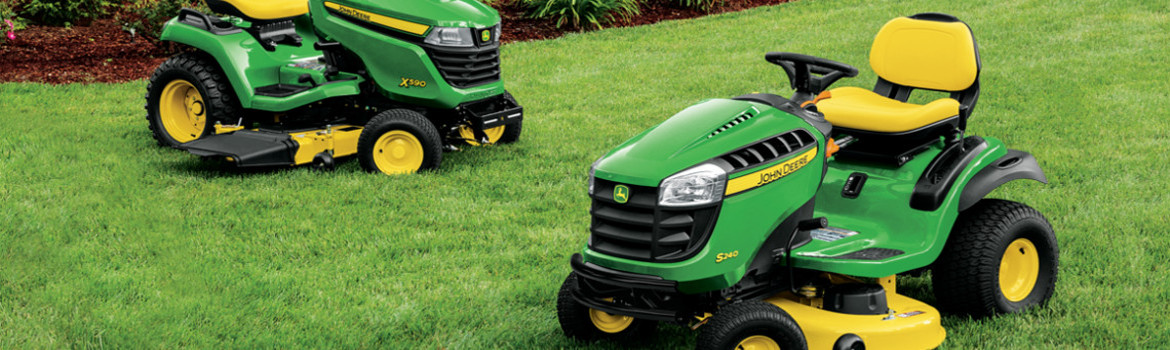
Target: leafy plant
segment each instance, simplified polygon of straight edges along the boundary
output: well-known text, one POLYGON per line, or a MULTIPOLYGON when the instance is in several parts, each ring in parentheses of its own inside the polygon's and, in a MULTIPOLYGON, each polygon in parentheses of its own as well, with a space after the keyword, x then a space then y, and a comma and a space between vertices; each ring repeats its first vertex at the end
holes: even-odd
POLYGON ((686 7, 705 11, 709 10, 713 7, 718 3, 723 3, 725 0, 674 0, 677 4, 686 7))
POLYGON ((116 4, 114 1, 106 0, 30 0, 21 7, 21 14, 29 17, 41 23, 52 25, 61 25, 88 21, 99 17, 108 14, 108 8, 116 4))
POLYGON ((205 12, 211 12, 201 1, 195 0, 135 0, 128 9, 118 16, 118 21, 123 24, 124 29, 152 38, 157 38, 161 33, 162 27, 167 21, 176 16, 182 8, 191 8, 205 12))
POLYGON ((523 5, 528 9, 530 17, 555 19, 558 28, 567 23, 572 27, 579 28, 587 24, 600 28, 605 24, 615 21, 615 16, 625 19, 640 13, 638 0, 523 0, 523 5))
POLYGON ((17 39, 16 38, 15 32, 26 28, 26 26, 23 19, 16 16, 15 4, 10 0, 0 0, 0 43, 17 39))
POLYGON ((27 27, 26 20, 18 16, 18 3, 14 0, 0 0, 0 22, 7 21, 11 22, 11 28, 8 23, 4 23, 0 31, 10 30, 17 31, 25 29, 27 27))

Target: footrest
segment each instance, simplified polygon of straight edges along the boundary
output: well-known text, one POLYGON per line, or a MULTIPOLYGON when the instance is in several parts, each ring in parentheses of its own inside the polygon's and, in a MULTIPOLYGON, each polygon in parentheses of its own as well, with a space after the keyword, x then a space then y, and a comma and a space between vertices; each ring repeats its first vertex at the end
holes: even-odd
POLYGON ((289 134, 242 130, 227 134, 212 135, 183 144, 178 147, 198 156, 211 157, 219 156, 232 158, 237 166, 242 167, 277 166, 293 165, 298 143, 292 140, 289 134))
POLYGON ((261 87, 255 89, 255 94, 260 96, 279 97, 287 97, 310 89, 312 87, 306 86, 302 86, 283 84, 277 84, 261 87))

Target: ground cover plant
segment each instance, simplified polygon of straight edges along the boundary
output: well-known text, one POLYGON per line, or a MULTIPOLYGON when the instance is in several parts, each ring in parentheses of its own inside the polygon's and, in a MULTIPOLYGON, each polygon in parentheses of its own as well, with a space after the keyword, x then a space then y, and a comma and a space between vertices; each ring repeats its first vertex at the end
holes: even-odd
MULTIPOLYGON (((81 85, 0 84, 0 119, 6 129, 0 143, 0 348, 155 348, 200 347, 479 349, 483 348, 613 348, 612 344, 577 344, 562 336, 555 317, 555 294, 569 267, 567 258, 586 243, 589 223, 585 173, 590 163, 621 142, 701 99, 753 92, 791 93, 780 69, 763 61, 764 51, 791 51, 821 56, 857 65, 863 74, 839 84, 870 87, 876 78, 865 59, 874 33, 890 18, 926 11, 953 13, 973 26, 983 59, 983 93, 968 131, 1003 139, 1012 147, 1033 152, 1046 171, 1051 184, 1015 183, 991 195, 1032 204, 1051 219, 1061 246, 1061 276, 1050 306, 1023 314, 975 321, 952 316, 942 320, 949 333, 943 348, 1163 348, 1170 345, 1170 325, 1162 313, 1170 292, 1166 260, 1170 260, 1168 177, 1170 79, 1164 48, 1170 40, 1170 4, 1136 1, 1090 0, 1072 5, 1029 0, 951 2, 842 0, 804 1, 697 19, 568 35, 562 39, 508 44, 503 49, 504 80, 526 108, 525 134, 519 144, 447 153, 440 171, 396 178, 364 174, 353 161, 328 174, 304 168, 244 173, 207 164, 183 152, 153 146, 142 111, 145 82, 81 85)), ((667 325, 648 348, 693 347, 694 332, 667 325)), ((928 276, 902 279, 898 290, 931 302, 928 276)))

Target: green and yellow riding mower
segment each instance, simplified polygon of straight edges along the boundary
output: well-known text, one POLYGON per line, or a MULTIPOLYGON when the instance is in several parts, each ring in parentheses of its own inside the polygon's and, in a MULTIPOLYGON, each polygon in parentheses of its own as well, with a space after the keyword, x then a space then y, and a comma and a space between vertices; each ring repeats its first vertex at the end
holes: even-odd
POLYGON ((366 171, 394 174, 437 168, 444 152, 465 144, 476 145, 517 142, 521 131, 523 110, 502 85, 500 65, 500 17, 495 10, 474 0, 425 1, 321 0, 206 0, 211 10, 228 16, 219 17, 186 8, 166 24, 160 39, 188 46, 190 50, 169 59, 153 73, 148 87, 146 110, 152 132, 160 145, 175 147, 203 157, 226 159, 240 167, 312 165, 332 170, 335 158, 356 154, 366 171))
POLYGON ((661 321, 699 329, 698 349, 925 349, 939 346, 945 338, 939 311, 982 316, 1015 312, 1045 303, 1054 293, 1059 251, 1051 225, 1039 212, 1023 204, 983 197, 1005 182, 1018 179, 1047 180, 1033 155, 1008 148, 997 138, 965 135, 966 125, 979 96, 980 58, 970 27, 949 14, 925 13, 891 20, 876 34, 869 61, 879 78, 874 90, 846 87, 825 91, 836 80, 859 73, 853 66, 816 57, 790 53, 768 53, 765 59, 784 68, 796 93, 789 99, 768 93, 702 101, 626 142, 599 159, 590 170, 591 234, 586 248, 571 257, 572 272, 563 283, 557 301, 559 321, 566 336, 584 340, 632 341, 649 336, 661 321), (916 273, 930 269, 938 308, 897 293, 896 276, 916 273), (906 102, 914 89, 939 91, 950 95, 923 105, 906 102))

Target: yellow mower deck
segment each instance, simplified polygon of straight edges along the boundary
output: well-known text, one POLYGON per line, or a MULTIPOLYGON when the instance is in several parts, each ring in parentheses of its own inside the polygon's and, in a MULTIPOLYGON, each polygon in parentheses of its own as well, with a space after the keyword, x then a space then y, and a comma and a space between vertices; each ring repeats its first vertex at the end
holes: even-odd
POLYGON ((940 313, 933 307, 920 301, 895 293, 888 293, 887 298, 891 313, 880 315, 857 315, 834 312, 815 307, 820 301, 802 297, 786 292, 769 297, 766 301, 784 310, 795 320, 804 333, 809 349, 832 349, 836 340, 846 334, 855 334, 863 340, 867 349, 932 349, 938 347, 945 338, 945 332, 940 322, 940 313))

